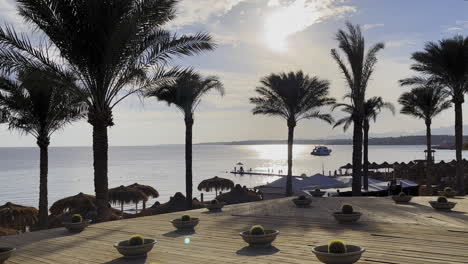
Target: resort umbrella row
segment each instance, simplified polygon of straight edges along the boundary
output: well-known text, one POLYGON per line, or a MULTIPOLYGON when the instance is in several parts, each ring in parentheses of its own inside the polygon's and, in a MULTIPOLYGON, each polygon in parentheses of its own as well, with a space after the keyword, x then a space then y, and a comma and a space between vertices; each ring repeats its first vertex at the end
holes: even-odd
MULTIPOLYGON (((380 164, 374 162, 369 164, 369 169, 375 169, 373 170, 380 169, 387 169, 392 168, 396 165, 400 165, 400 163, 396 162, 392 164, 387 163, 389 162, 384 162, 380 164)), ((340 167, 340 169, 344 169, 349 170, 347 169, 352 169, 352 165, 351 163, 347 163, 346 165, 340 167)))
MULTIPOLYGON (((151 186, 135 183, 128 186, 120 186, 115 188, 109 189, 109 198, 112 203, 121 205, 121 209, 123 212, 123 204, 143 202, 143 210, 146 206, 146 201, 150 198, 156 198, 160 196, 157 190, 151 186)), ((79 194, 61 199, 57 201, 51 206, 50 211, 52 215, 58 215, 63 213, 73 211, 73 212, 86 211, 97 211, 96 200, 95 196, 86 194, 80 192, 79 194)))

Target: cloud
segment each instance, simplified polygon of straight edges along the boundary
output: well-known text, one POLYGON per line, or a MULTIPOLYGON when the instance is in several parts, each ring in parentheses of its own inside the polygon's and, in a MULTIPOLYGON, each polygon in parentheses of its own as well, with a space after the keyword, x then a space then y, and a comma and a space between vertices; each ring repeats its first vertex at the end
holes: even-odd
POLYGON ((286 40, 289 36, 302 31, 315 24, 332 17, 336 18, 341 17, 346 14, 356 12, 356 8, 354 6, 342 5, 343 1, 331 0, 304 0, 282 1, 274 1, 270 0, 268 4, 270 6, 276 7, 275 11, 267 17, 265 23, 266 35, 269 43, 275 43, 275 49, 284 49, 286 45, 286 40))
POLYGON ((446 29, 448 30, 446 31, 459 31, 464 29, 460 27, 450 27, 446 29))
POLYGON ((446 31, 452 32, 457 31, 461 31, 467 29, 468 29, 468 20, 459 20, 455 21, 455 26, 450 26, 446 28, 446 31))
POLYGON ((3 24, 5 22, 11 24, 17 24, 21 21, 18 15, 17 16, 16 6, 13 0, 1 0, 0 3, 0 20, 3 24))
POLYGON ((407 39, 401 39, 403 40, 399 40, 389 41, 385 42, 385 46, 389 48, 402 47, 402 46, 415 45, 416 43, 416 41, 415 40, 407 39))
POLYGON ((364 24, 363 26, 363 30, 366 30, 364 31, 374 28, 378 27, 382 27, 385 25, 381 23, 377 24, 364 24))
POLYGON ((204 23, 208 21, 211 17, 221 16, 227 13, 232 10, 232 8, 243 2, 247 0, 183 0, 185 1, 180 1, 176 8, 177 8, 177 15, 174 21, 169 24, 176 26, 182 26, 191 24, 196 23, 204 23))

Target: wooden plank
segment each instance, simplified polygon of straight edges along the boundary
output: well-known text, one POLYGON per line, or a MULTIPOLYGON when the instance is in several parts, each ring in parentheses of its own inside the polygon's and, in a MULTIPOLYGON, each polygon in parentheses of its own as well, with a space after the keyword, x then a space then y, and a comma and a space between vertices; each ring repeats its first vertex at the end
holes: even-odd
POLYGON ((0 246, 14 246, 19 249, 6 264, 56 264, 69 264, 88 263, 92 264, 147 263, 185 263, 204 264, 231 263, 235 264, 252 263, 282 263, 286 264, 319 263, 311 251, 312 247, 338 238, 362 246, 367 249, 359 263, 364 264, 384 263, 389 264, 438 264, 443 263, 464 264, 468 263, 468 219, 467 215, 468 203, 467 199, 457 199, 459 210, 454 213, 439 213, 424 205, 430 198, 418 197, 412 206, 401 206, 391 203, 388 198, 349 198, 345 200, 354 204, 357 209, 365 214, 361 223, 354 225, 339 225, 330 215, 345 199, 324 198, 315 200, 312 208, 304 209, 294 208, 289 198, 262 202, 228 206, 223 213, 215 214, 207 213, 205 209, 191 211, 190 215, 201 218, 201 222, 193 234, 176 233, 169 221, 180 216, 183 212, 124 220, 92 225, 80 234, 70 234, 62 229, 54 229, 0 238, 0 246), (158 243, 145 260, 123 260, 113 246, 114 242, 126 239, 134 234, 157 238, 158 243), (248 248, 239 236, 239 232, 247 229, 254 224, 261 224, 268 228, 279 229, 281 233, 270 249, 255 250, 248 248), (184 238, 189 238, 191 243, 184 243, 184 238), (390 210, 394 215, 387 217, 390 210), (449 225, 444 225, 440 222, 446 221, 449 225))

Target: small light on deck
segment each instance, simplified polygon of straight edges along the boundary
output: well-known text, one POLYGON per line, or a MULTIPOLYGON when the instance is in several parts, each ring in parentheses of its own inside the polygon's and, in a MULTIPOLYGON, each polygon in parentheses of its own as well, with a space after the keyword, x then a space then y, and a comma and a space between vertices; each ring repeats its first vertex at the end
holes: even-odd
POLYGON ((185 239, 184 237, 184 242, 185 244, 189 244, 191 242, 190 238, 186 237, 185 239))

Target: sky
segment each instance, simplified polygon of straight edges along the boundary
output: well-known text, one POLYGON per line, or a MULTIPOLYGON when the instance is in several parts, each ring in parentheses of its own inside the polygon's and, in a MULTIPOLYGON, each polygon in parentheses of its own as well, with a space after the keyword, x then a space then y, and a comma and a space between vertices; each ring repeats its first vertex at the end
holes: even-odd
MULTIPOLYGON (((267 74, 302 70, 309 75, 330 80, 330 94, 341 102, 348 89, 336 64, 331 57, 330 50, 338 46, 334 36, 338 30, 344 28, 346 20, 362 26, 367 46, 380 42, 385 43, 385 49, 379 53, 375 72, 368 86, 367 96, 382 96, 384 100, 394 103, 399 111, 397 100, 401 93, 410 89, 398 86, 398 80, 415 74, 410 70, 412 52, 423 50, 425 43, 451 37, 457 34, 468 35, 468 1, 462 0, 231 0, 181 0, 177 7, 177 18, 164 27, 180 34, 190 34, 204 32, 212 34, 217 44, 216 50, 196 56, 176 59, 171 64, 194 68, 203 74, 219 76, 227 91, 224 97, 214 94, 207 96, 196 111, 193 136, 195 143, 206 142, 272 139, 287 139, 286 121, 280 118, 252 115, 248 98, 254 96, 260 79, 267 74)), ((109 142, 111 146, 137 145, 184 144, 185 129, 182 114, 175 108, 154 99, 142 99, 135 96, 127 98, 114 109, 115 126, 109 128, 109 142)), ((398 113, 394 116, 384 111, 371 126, 371 136, 423 134, 424 122, 398 113)), ((92 127, 84 120, 70 125, 53 135, 51 141, 51 146, 88 146, 92 144, 92 127)), ((318 120, 303 120, 297 125, 295 137, 303 139, 351 137, 352 128, 347 132, 318 120)), ((33 29, 16 14, 15 0, 0 0, 0 22, 12 25, 19 31, 29 34, 33 29)), ((7 125, 0 124, 0 146, 36 146, 33 136, 20 134, 16 131, 9 131, 7 125)), ((433 128, 446 128, 449 132, 454 123, 454 111, 450 108, 433 121, 433 128)), ((332 113, 335 118, 342 117, 338 110, 332 113)), ((464 122, 468 124, 468 115, 464 114, 464 122)))

